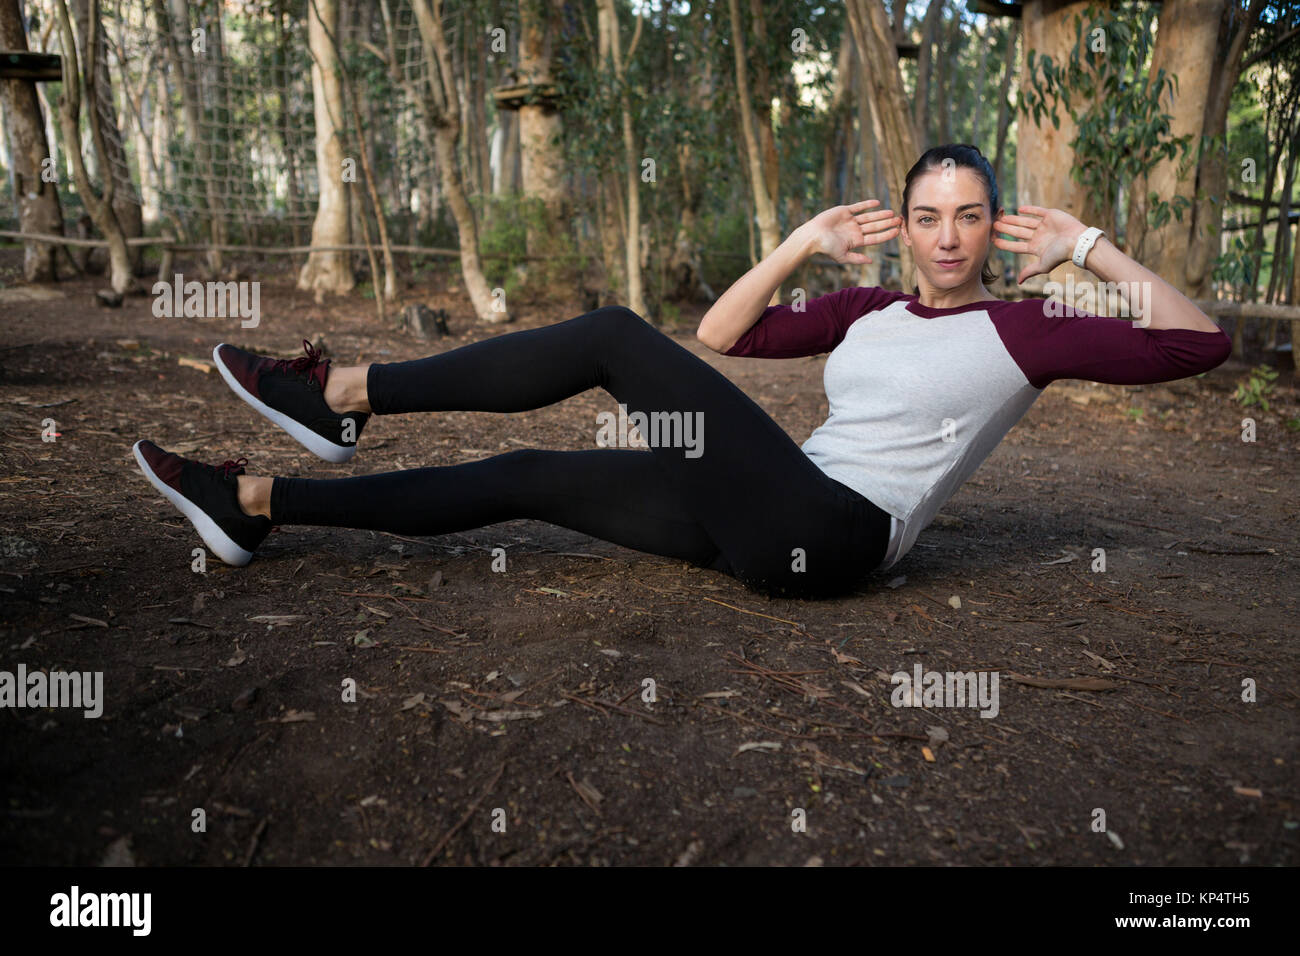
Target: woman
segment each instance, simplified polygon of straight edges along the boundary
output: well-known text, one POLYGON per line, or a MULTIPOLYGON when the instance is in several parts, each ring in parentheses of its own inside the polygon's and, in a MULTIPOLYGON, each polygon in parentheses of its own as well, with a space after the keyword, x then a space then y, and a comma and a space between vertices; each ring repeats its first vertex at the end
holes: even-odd
POLYGON ((801 447, 723 375, 625 308, 607 307, 549 327, 508 333, 424 359, 334 369, 313 350, 293 361, 267 359, 222 344, 213 352, 217 367, 236 393, 322 458, 348 461, 369 415, 458 410, 509 412, 534 409, 601 385, 633 414, 680 413, 704 424, 701 449, 654 445, 648 450, 518 451, 471 463, 332 480, 248 476, 242 459, 214 467, 178 457, 145 440, 136 444, 136 458, 149 480, 191 520, 210 549, 230 564, 244 565, 274 524, 317 524, 432 536, 519 518, 544 520, 626 546, 728 573, 753 590, 788 597, 826 597, 851 591, 870 570, 891 568, 1050 382, 1062 377, 1121 384, 1154 383, 1194 375, 1219 365, 1231 351, 1228 337, 1179 292, 1063 211, 1023 205, 1020 215, 1004 216, 992 169, 976 148, 953 144, 928 150, 907 175, 900 218, 871 200, 827 210, 795 230, 780 247, 733 285, 704 316, 696 337, 724 355, 787 358, 830 352, 824 378, 831 414, 801 447), (1018 279, 1046 273, 1072 256, 1103 281, 1150 283, 1144 326, 1048 306, 1045 299, 999 301, 987 291, 989 245, 1033 257, 1018 279), (857 249, 900 236, 913 252, 917 276, 914 294, 851 287, 807 302, 806 307, 764 306, 781 283, 815 251, 852 265, 871 261, 857 249))

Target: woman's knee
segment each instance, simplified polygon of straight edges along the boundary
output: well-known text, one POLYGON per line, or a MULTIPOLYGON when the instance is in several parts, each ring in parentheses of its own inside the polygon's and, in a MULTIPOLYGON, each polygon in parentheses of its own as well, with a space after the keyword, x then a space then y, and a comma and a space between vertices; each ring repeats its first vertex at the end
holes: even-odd
POLYGON ((624 305, 609 305, 587 313, 584 317, 603 328, 613 329, 616 333, 622 333, 628 330, 640 330, 653 328, 647 321, 634 311, 624 305))

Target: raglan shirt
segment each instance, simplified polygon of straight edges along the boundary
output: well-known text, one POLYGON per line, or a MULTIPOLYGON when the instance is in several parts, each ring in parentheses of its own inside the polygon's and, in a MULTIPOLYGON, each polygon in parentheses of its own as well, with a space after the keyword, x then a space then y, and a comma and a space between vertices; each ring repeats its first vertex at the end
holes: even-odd
POLYGON ((755 324, 723 355, 790 359, 829 352, 823 375, 830 415, 801 448, 824 473, 854 490, 892 516, 890 543, 878 571, 892 567, 909 551, 922 531, 1054 380, 1077 379, 1110 384, 1153 384, 1200 374, 1221 364, 1231 352, 1231 340, 1224 332, 1143 328, 1128 320, 1094 315, 1048 299, 990 300, 949 308, 920 306, 917 295, 856 286, 807 301, 800 311, 789 305, 767 306, 755 324))

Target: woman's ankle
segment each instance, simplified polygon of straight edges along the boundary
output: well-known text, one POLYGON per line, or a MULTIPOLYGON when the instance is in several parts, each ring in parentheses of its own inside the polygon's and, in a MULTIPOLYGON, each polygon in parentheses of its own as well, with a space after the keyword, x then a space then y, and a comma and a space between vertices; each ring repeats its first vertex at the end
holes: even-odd
POLYGON ((261 516, 270 519, 270 503, 273 478, 236 475, 238 504, 248 516, 261 516))
POLYGON ((368 401, 367 384, 369 365, 330 368, 323 395, 327 405, 337 414, 352 412, 370 413, 372 410, 368 401))

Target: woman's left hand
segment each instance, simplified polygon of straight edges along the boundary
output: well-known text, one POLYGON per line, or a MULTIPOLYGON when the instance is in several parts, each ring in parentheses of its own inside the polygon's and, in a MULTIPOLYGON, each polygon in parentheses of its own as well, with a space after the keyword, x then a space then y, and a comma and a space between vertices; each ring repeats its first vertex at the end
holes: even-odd
POLYGON ((1036 260, 1023 267, 1017 278, 1018 284, 1035 275, 1046 274, 1062 263, 1070 260, 1079 237, 1087 227, 1076 218, 1061 210, 1022 204, 1017 210, 1033 215, 1005 215, 994 223, 995 232, 1008 234, 1017 238, 1011 241, 995 234, 993 242, 997 248, 1017 254, 1035 256, 1036 260))

